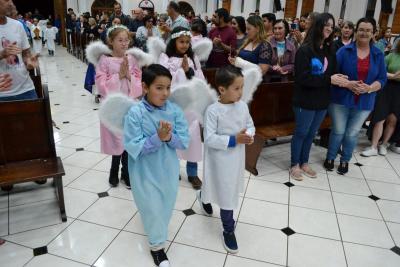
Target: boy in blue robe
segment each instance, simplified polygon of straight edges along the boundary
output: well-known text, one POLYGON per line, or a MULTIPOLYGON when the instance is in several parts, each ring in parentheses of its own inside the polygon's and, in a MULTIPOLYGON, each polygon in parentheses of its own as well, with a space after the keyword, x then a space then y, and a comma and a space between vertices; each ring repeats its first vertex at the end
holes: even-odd
POLYGON ((180 167, 176 149, 187 149, 189 141, 188 125, 181 108, 167 100, 170 94, 171 74, 165 67, 154 63, 142 71, 142 84, 145 95, 139 103, 131 108, 124 119, 124 146, 129 155, 128 163, 133 196, 141 216, 145 231, 148 237, 152 256, 155 264, 162 267, 170 267, 168 259, 164 251, 164 246, 168 236, 168 227, 175 204, 179 182, 179 173, 180 167))

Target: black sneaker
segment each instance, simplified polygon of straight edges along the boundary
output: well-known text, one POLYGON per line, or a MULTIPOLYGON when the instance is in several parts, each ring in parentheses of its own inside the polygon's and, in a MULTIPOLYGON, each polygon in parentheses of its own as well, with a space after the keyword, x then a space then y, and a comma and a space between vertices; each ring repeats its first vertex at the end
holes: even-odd
POLYGON ((228 251, 226 252, 232 253, 234 254, 238 252, 238 247, 236 239, 234 232, 232 232, 228 233, 224 231, 223 234, 223 242, 224 248, 228 251))
POLYGON ((129 176, 128 177, 124 176, 121 177, 121 182, 124 183, 127 189, 131 189, 131 186, 129 176))
POLYGON ((34 181, 36 184, 42 185, 46 183, 47 181, 47 179, 42 179, 34 181))
POLYGON ((166 254, 163 249, 156 251, 151 251, 151 255, 152 255, 155 265, 161 267, 169 267, 170 265, 166 254))
POLYGON ((189 175, 188 180, 192 185, 193 188, 197 190, 201 189, 202 183, 202 182, 199 178, 198 176, 190 176, 189 175))
POLYGON ((334 167, 334 160, 329 160, 327 159, 325 160, 323 165, 326 170, 329 171, 333 171, 334 167))
POLYGON ((198 190, 196 193, 197 199, 199 203, 201 209, 205 215, 210 216, 213 214, 213 209, 211 204, 209 203, 206 204, 202 202, 201 197, 201 190, 198 190))
POLYGON ((349 164, 346 162, 341 162, 338 167, 337 172, 338 174, 343 175, 347 173, 348 172, 348 168, 349 164))

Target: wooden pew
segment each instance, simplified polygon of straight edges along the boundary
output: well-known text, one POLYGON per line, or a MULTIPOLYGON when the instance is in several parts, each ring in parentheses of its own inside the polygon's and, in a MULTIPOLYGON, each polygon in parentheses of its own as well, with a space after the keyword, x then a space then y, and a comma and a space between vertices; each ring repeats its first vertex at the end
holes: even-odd
POLYGON ((40 99, 4 102, 0 102, 0 187, 12 186, 14 184, 53 178, 56 190, 61 216, 63 223, 67 220, 65 209, 62 180, 62 177, 65 173, 61 159, 56 154, 51 115, 50 104, 47 85, 43 85, 40 99))
MULTIPOLYGON (((295 127, 294 114, 292 108, 292 103, 293 89, 294 85, 293 81, 284 82, 261 83, 254 94, 253 99, 249 106, 250 113, 253 119, 256 129, 256 133, 253 144, 246 146, 246 170, 255 175, 259 175, 256 167, 259 156, 265 144, 265 141, 279 137, 283 137, 292 135, 295 127)), ((321 145, 326 147, 328 142, 327 140, 329 135, 330 120, 327 117, 322 124, 320 129, 321 139, 321 145)), ((216 69, 203 69, 203 72, 208 82, 215 88, 215 73, 216 69)))

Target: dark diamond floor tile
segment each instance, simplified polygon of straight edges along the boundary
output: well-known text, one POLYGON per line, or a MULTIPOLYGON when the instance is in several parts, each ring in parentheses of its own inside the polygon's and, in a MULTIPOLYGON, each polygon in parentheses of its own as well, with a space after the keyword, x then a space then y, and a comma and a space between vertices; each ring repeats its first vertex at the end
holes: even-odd
POLYGON ((63 121, 63 124, 69 124, 71 122, 67 121, 63 121))
POLYGON ((291 187, 296 186, 294 184, 290 182, 287 182, 283 184, 290 188, 291 187))
POLYGON ((280 230, 288 236, 295 234, 296 232, 289 227, 287 227, 280 230))
POLYGON ((400 256, 400 247, 396 246, 392 248, 391 247, 391 251, 392 251, 398 255, 400 256))
POLYGON ((108 192, 100 192, 102 193, 98 193, 99 198, 108 197, 109 196, 108 192))
POLYGON ((183 210, 183 212, 186 216, 190 216, 196 214, 193 210, 194 209, 185 209, 187 210, 183 210))
POLYGON ((360 167, 363 166, 364 166, 364 165, 358 162, 356 163, 353 164, 360 167))
POLYGON ((379 200, 380 198, 374 195, 371 195, 367 197, 375 201, 379 200))
POLYGON ((44 247, 40 247, 33 249, 33 254, 34 256, 38 256, 41 255, 46 254, 48 253, 47 246, 42 246, 44 247))
POLYGON ((76 148, 77 153, 79 151, 84 151, 84 148, 76 148))

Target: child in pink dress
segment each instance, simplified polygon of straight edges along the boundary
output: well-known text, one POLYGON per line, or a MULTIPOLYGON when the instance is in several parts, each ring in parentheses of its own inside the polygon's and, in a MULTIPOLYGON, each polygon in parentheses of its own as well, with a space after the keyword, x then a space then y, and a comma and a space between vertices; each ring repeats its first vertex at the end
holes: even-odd
MULTIPOLYGON (((142 95, 141 76, 141 70, 135 57, 127 52, 129 44, 131 40, 128 29, 123 26, 116 26, 109 29, 107 36, 108 47, 112 50, 110 54, 102 54, 96 67, 96 87, 103 100, 108 94, 118 92, 127 95, 132 98, 137 98, 142 95)), ((101 152, 107 154, 112 155, 112 162, 110 171, 109 182, 113 187, 117 186, 119 181, 118 175, 120 162, 122 162, 121 179, 129 189, 130 185, 128 166, 128 156, 126 151, 124 151, 122 136, 113 133, 102 124, 100 126, 101 148, 101 152)))
MULTIPOLYGON (((173 91, 175 86, 192 78, 193 76, 204 80, 205 78, 202 71, 200 62, 198 58, 193 52, 191 44, 191 34, 190 30, 183 27, 176 27, 171 33, 171 38, 166 48, 166 52, 161 54, 159 59, 159 63, 169 69, 172 75, 171 90, 173 91)), ((179 158, 187 161, 186 168, 189 182, 191 183, 194 189, 200 189, 202 184, 202 183, 198 176, 198 162, 202 161, 202 145, 200 131, 200 124, 196 115, 192 112, 185 112, 185 116, 189 124, 190 142, 188 149, 184 151, 177 151, 179 158)))

